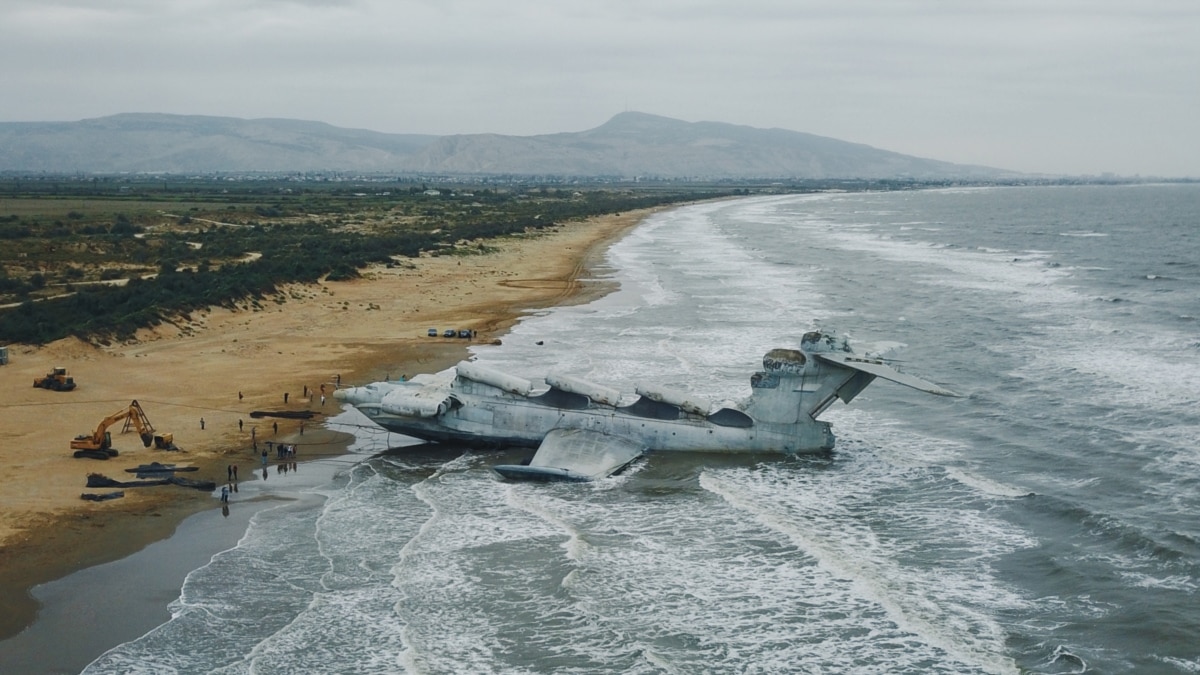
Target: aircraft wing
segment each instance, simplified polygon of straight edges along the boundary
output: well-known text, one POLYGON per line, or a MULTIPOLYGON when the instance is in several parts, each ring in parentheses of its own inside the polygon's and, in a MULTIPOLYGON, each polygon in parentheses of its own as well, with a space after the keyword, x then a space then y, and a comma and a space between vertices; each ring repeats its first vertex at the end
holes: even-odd
POLYGON ((834 352, 818 352, 811 355, 822 361, 835 365, 853 369, 898 383, 915 389, 942 396, 959 397, 959 394, 917 377, 897 371, 881 361, 874 359, 865 359, 847 354, 834 352))
POLYGON ((534 456, 528 465, 499 465, 492 468, 506 478, 517 480, 547 480, 589 481, 609 476, 630 463, 645 452, 648 448, 626 439, 590 430, 570 429, 553 429, 546 435, 534 456))

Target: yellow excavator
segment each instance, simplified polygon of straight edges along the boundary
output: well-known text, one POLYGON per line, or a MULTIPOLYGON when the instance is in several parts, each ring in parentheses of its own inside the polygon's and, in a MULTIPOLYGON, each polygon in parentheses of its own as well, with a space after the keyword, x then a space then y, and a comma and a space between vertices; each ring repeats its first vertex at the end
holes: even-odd
MULTIPOLYGON (((71 449, 75 450, 74 457, 79 458, 107 459, 118 455, 118 451, 112 447, 112 439, 108 428, 117 422, 124 421, 122 433, 128 432, 131 427, 135 428, 145 447, 150 447, 156 440, 154 429, 144 411, 137 400, 133 400, 129 406, 103 419, 91 435, 80 435, 70 442, 71 449)), ((168 435, 156 437, 163 438, 168 435)))
POLYGON ((33 383, 33 388, 42 388, 57 391, 70 391, 76 389, 76 384, 72 376, 68 375, 66 367, 55 367, 44 377, 36 378, 33 383))

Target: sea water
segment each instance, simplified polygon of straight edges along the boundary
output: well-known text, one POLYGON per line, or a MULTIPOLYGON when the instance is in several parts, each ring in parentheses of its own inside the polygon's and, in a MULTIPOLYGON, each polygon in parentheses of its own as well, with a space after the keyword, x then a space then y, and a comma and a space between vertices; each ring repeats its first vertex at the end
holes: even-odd
POLYGON ((897 366, 965 395, 946 400, 878 380, 852 403, 825 413, 839 439, 833 453, 811 456, 651 455, 620 476, 586 484, 505 483, 488 467, 527 457, 528 451, 479 452, 407 443, 348 411, 334 423, 359 434, 362 460, 306 499, 257 513, 239 544, 188 575, 167 623, 99 657, 86 672, 746 673, 1197 673, 1200 664, 1200 185, 966 189, 769 196, 698 204, 655 215, 612 248, 607 259, 621 290, 590 304, 539 311, 517 325, 501 346, 476 347, 479 362, 534 379, 552 369, 631 391, 637 382, 658 383, 720 401, 748 396, 750 376, 771 347, 796 347, 803 332, 819 329, 846 334, 857 351, 894 359, 897 366))

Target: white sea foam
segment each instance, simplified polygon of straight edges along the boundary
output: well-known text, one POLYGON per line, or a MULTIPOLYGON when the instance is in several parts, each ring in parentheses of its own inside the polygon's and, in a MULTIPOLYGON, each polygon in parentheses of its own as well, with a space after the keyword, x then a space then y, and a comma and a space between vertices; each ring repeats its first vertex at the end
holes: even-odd
POLYGON ((1070 275, 1066 270, 1045 266, 1046 254, 1024 251, 1017 252, 968 250, 937 244, 904 240, 882 236, 869 229, 843 227, 826 235, 849 249, 869 252, 896 261, 919 264, 947 271, 950 275, 933 275, 925 272, 921 277, 926 283, 987 292, 1000 299, 1015 298, 1020 301, 1055 304, 1081 302, 1080 297, 1068 289, 1061 288, 1055 285, 1070 275))
MULTIPOLYGON (((530 490, 541 486, 519 485, 510 487, 506 494, 507 502, 513 507, 524 510, 560 528, 566 536, 566 541, 562 544, 568 560, 579 561, 586 553, 587 545, 580 532, 567 520, 562 518, 555 512, 547 508, 537 500, 529 498, 530 490)), ((575 574, 574 570, 569 574, 575 574)))
MULTIPOLYGON (((845 630, 854 624, 864 639, 904 639, 880 621, 882 615, 848 595, 846 586, 771 541, 770 534, 738 523, 737 511, 715 512, 710 506, 693 516, 664 504, 618 505, 617 512, 596 503, 557 503, 554 511, 580 523, 571 527, 594 531, 593 540, 569 584, 582 612, 642 645, 641 652, 655 666, 671 665, 683 673, 710 667, 715 662, 753 663, 766 670, 844 669, 874 662, 874 656, 845 630), (727 537, 740 531, 736 540, 727 537), (836 614, 826 611, 836 605, 836 614)), ((943 669, 936 654, 909 647, 895 656, 897 663, 930 663, 933 673, 943 669)))
POLYGON ((1018 672, 1016 665, 1004 652, 1004 629, 992 620, 988 608, 976 606, 985 600, 1019 605, 1021 601, 1010 592, 972 576, 943 567, 932 577, 929 570, 908 568, 895 563, 898 552, 890 550, 893 545, 880 539, 869 527, 848 525, 856 520, 838 512, 846 508, 824 489, 819 492, 811 485, 797 486, 785 491, 756 475, 732 475, 708 470, 701 477, 701 484, 772 530, 782 533, 837 578, 849 581, 856 595, 881 607, 898 628, 934 648, 945 651, 953 660, 987 672, 1018 672), (781 504, 779 494, 796 495, 781 504), (760 493, 771 493, 769 501, 760 498, 760 493), (828 526, 833 519, 840 523, 835 529, 828 526))
POLYGON ((1167 656, 1160 656, 1159 659, 1163 663, 1168 665, 1182 672, 1200 673, 1200 657, 1192 659, 1185 659, 1167 656))

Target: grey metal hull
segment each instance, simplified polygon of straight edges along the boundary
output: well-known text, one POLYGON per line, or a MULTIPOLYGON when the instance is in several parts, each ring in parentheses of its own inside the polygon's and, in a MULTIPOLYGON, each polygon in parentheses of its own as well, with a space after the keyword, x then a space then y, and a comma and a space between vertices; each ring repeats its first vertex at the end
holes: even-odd
POLYGON ((383 429, 424 440, 480 447, 518 446, 538 448, 529 465, 504 465, 496 471, 510 478, 549 480, 590 480, 611 474, 646 452, 802 454, 828 452, 836 442, 829 424, 816 419, 834 401, 850 402, 878 376, 938 395, 955 395, 931 383, 897 372, 880 360, 854 356, 846 342, 816 331, 803 336, 800 349, 774 348, 763 357, 763 369, 750 377, 751 396, 738 404, 716 406, 701 397, 652 384, 638 385, 634 400, 619 391, 566 374, 547 374, 544 388, 535 388, 532 382, 467 361, 439 374, 417 376, 410 382, 382 382, 335 392, 336 397, 351 403, 383 429))
POLYGON ((718 426, 703 419, 651 420, 608 409, 565 411, 524 404, 515 400, 507 400, 500 407, 484 401, 452 411, 436 419, 405 417, 379 412, 374 414, 363 411, 371 420, 389 431, 429 441, 461 444, 470 447, 538 447, 547 433, 554 429, 587 429, 615 436, 637 439, 653 452, 708 452, 800 454, 825 452, 834 448, 835 438, 828 423, 820 421, 792 425, 761 423, 747 429, 718 426), (520 424, 506 425, 506 419, 520 420, 520 424))

